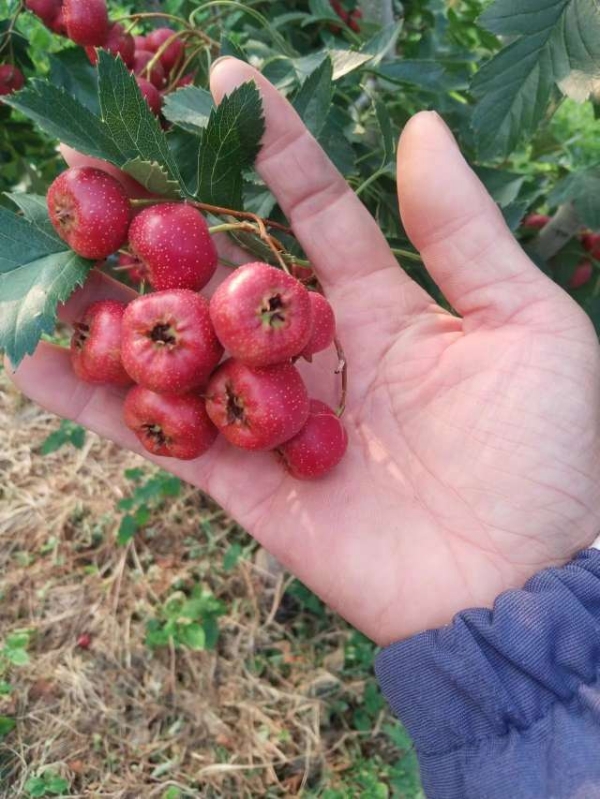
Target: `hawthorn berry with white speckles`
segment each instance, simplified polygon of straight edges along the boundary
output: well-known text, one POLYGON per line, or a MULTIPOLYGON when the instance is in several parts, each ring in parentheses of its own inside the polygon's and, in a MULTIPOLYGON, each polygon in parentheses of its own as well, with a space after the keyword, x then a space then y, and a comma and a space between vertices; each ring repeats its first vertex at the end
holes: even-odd
POLYGON ((48 190, 47 201, 50 219, 59 236, 77 253, 86 258, 98 260, 105 258, 119 249, 125 243, 131 218, 131 205, 124 188, 117 180, 104 171, 91 167, 74 167, 65 171, 55 179, 48 190))
POLYGON ((71 361, 73 369, 78 378, 86 382, 97 384, 110 384, 120 386, 127 386, 133 382, 123 367, 121 359, 121 335, 122 321, 126 306, 116 301, 104 300, 92 303, 73 325, 74 331, 71 342, 71 361))
POLYGON ((306 423, 297 435, 282 445, 277 451, 277 455, 288 472, 297 479, 314 479, 322 477, 333 469, 342 459, 347 449, 348 439, 346 431, 340 419, 330 407, 318 400, 310 400, 310 413, 306 423))
POLYGON ((208 301, 203 297, 189 290, 168 290, 139 297, 129 304, 123 318, 121 350, 124 367, 135 382, 155 392, 170 394, 183 394, 205 385, 224 352, 216 336, 209 315, 208 301))
POLYGON ((172 395, 159 394, 137 385, 127 395, 124 405, 124 420, 127 427, 133 431, 145 449, 155 455, 190 460, 201 456, 212 446, 218 435, 217 430, 208 417, 204 401, 194 394, 172 395))
POLYGON ((68 37, 77 44, 84 46, 103 46, 109 33, 109 22, 107 8, 105 0, 64 0, 62 7, 68 37))
POLYGON ((215 272, 218 260, 217 252, 204 217, 193 206, 182 203, 162 203, 147 208, 135 216, 129 231, 129 243, 131 251, 145 264, 149 282, 154 289, 160 291, 170 289, 189 289, 197 292, 207 284, 215 272))
POLYGON ((307 344, 311 333, 311 303, 308 291, 299 281, 282 271, 262 262, 254 262, 238 268, 217 289, 210 302, 211 317, 219 340, 231 355, 247 364, 259 367, 281 363, 299 354, 307 344))
POLYGON ((234 359, 229 359, 222 364, 211 378, 205 393, 207 412, 218 429, 229 442, 244 449, 255 450, 272 450, 298 433, 308 418, 309 408, 308 394, 300 373, 291 363, 262 368, 254 368, 234 359))
POLYGON ((302 356, 309 360, 311 359, 313 355, 326 349, 333 343, 335 337, 336 325, 334 313, 330 304, 324 296, 317 292, 310 292, 309 295, 312 308, 312 325, 310 337, 308 343, 302 351, 302 356))
MULTIPOLYGON (((114 56, 120 55, 125 65, 129 68, 133 67, 136 47, 133 36, 125 30, 121 24, 115 22, 110 27, 106 39, 102 45, 102 48, 114 56)), ((96 65, 98 61, 98 55, 96 50, 93 46, 89 46, 84 49, 92 65, 96 65)))

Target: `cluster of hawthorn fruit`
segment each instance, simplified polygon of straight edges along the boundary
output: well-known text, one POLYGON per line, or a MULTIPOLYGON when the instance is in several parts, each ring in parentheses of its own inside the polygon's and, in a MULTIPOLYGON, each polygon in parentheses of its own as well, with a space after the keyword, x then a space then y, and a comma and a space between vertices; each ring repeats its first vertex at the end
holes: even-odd
MULTIPOLYGON (((158 28, 144 36, 133 36, 120 22, 110 22, 105 0, 25 0, 25 7, 37 16, 46 27, 58 35, 65 36, 84 48, 91 63, 95 65, 98 59, 97 48, 104 49, 115 56, 119 55, 125 64, 133 73, 140 90, 152 112, 156 115, 160 114, 164 93, 191 84, 194 77, 193 72, 183 75, 180 68, 184 66, 185 44, 180 34, 168 27, 158 28)), ((5 95, 21 89, 26 81, 23 74, 15 65, 5 63, 0 65, 0 95, 5 95)))
MULTIPOLYGON (((575 268, 571 276, 568 284, 570 289, 578 289, 588 284, 592 278, 594 273, 594 266, 591 260, 584 258, 575 268)), ((578 237, 584 250, 588 253, 593 260, 600 261, 600 234, 587 230, 582 230, 578 237)), ((522 223, 522 227, 530 230, 541 231, 552 220, 549 216, 544 214, 532 213, 525 217, 522 223)))
POLYGON ((108 299, 93 302, 74 324, 70 358, 77 377, 91 383, 130 387, 124 402, 124 421, 152 454, 188 460, 204 454, 220 433, 232 444, 246 450, 274 451, 289 473, 300 480, 322 477, 341 461, 347 446, 347 435, 338 414, 323 402, 310 398, 295 361, 302 357, 310 361, 314 354, 329 347, 335 341, 335 314, 326 298, 283 270, 258 261, 236 268, 218 287, 209 301, 199 293, 213 277, 218 263, 217 251, 205 218, 192 203, 160 201, 135 209, 117 178, 91 166, 67 169, 52 182, 47 195, 49 217, 59 236, 78 254, 92 260, 104 259, 127 247, 127 261, 153 290, 125 304, 108 299))

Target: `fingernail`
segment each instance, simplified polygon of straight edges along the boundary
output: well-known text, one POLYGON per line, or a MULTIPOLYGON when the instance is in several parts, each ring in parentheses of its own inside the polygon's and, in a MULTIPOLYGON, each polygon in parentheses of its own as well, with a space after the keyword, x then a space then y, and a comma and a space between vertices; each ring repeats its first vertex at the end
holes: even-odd
POLYGON ((210 68, 210 74, 212 74, 217 65, 218 65, 225 61, 226 60, 231 59, 234 57, 227 55, 223 56, 221 56, 215 60, 212 64, 210 68))

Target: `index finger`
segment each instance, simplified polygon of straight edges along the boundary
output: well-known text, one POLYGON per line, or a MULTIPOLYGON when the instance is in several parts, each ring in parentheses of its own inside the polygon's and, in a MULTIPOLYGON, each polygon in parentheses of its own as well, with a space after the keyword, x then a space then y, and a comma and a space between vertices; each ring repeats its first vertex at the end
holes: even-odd
POLYGON ((258 72, 249 65, 230 57, 216 61, 211 74, 211 91, 218 102, 243 82, 254 81, 261 94, 265 116, 266 130, 256 165, 257 170, 273 192, 310 260, 314 262, 325 287, 334 292, 347 287, 350 282, 381 272, 380 279, 396 288, 404 283, 401 300, 406 306, 405 311, 413 312, 432 303, 426 293, 401 270, 376 222, 313 137, 289 102, 258 72))

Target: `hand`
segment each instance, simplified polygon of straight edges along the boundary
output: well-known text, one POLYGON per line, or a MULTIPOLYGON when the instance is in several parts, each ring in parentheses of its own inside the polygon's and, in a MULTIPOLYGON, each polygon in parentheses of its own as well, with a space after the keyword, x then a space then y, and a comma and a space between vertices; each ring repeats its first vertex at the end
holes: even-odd
MULTIPOLYGON (((334 169, 287 102, 249 66, 226 58, 212 72, 212 90, 217 100, 242 82, 254 77, 264 97, 267 129, 257 168, 279 200, 336 310, 339 333, 349 361, 349 396, 345 420, 351 441, 346 459, 327 480, 306 484, 287 477, 270 453, 255 455, 235 450, 221 441, 204 457, 190 464, 161 459, 161 465, 210 494, 273 554, 343 616, 381 645, 448 621, 456 611, 476 605, 490 605, 502 590, 520 585, 542 567, 563 563, 593 540, 600 528, 600 360, 596 335, 584 312, 528 259, 506 227, 500 213, 462 157, 448 129, 435 113, 418 114, 405 128, 398 151, 398 182, 402 220, 430 273, 460 317, 447 313, 401 271, 373 219, 334 169)), ((43 343, 15 374, 16 384, 36 402, 134 450, 141 450, 121 420, 122 392, 78 383, 72 372, 66 351, 43 343)), ((97 274, 66 306, 62 316, 69 320, 95 297, 127 297, 127 291, 97 274)), ((334 355, 320 356, 306 373, 312 395, 335 404, 334 355)))

